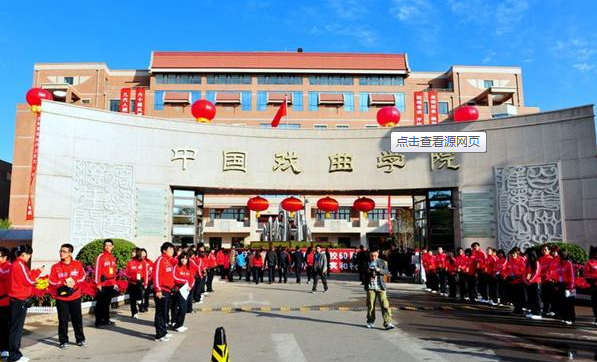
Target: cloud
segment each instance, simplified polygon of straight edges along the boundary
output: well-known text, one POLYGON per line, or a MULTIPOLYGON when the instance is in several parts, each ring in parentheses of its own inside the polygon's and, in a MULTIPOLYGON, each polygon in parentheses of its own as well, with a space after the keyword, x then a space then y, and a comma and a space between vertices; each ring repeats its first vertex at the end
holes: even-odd
POLYGON ((356 0, 328 0, 328 4, 334 11, 337 17, 342 19, 353 20, 359 17, 368 12, 367 8, 365 6, 367 2, 360 2, 356 0))
POLYGON ((431 19, 432 7, 428 0, 393 0, 393 5, 390 9, 390 13, 399 20, 403 22, 431 23, 431 19))
POLYGON ((581 72, 588 72, 595 68, 597 61, 597 38, 592 38, 572 37, 566 40, 557 40, 551 50, 555 57, 567 63, 575 69, 581 72))
POLYGON ((513 31, 523 20, 525 13, 529 6, 525 0, 507 0, 497 6, 495 14, 495 27, 496 25, 495 34, 498 35, 503 35, 513 31))
POLYGON ((353 37, 357 39, 362 45, 366 46, 370 46, 375 45, 377 40, 377 36, 375 32, 364 27, 345 26, 338 23, 334 23, 325 26, 324 29, 328 32, 337 35, 353 37))
POLYGON ((573 64, 573 67, 578 70, 582 72, 586 72, 591 70, 595 68, 595 64, 581 63, 575 63, 577 64, 573 64))
POLYGON ((494 58, 497 54, 496 52, 492 51, 490 51, 485 57, 482 61, 485 64, 491 63, 494 59, 494 58))

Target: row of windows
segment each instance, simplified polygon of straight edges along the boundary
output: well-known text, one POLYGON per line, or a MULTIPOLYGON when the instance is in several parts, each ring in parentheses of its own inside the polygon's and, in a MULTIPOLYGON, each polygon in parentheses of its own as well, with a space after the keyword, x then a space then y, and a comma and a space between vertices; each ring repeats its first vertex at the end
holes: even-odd
MULTIPOLYGON (((201 84, 202 75, 191 73, 171 73, 163 74, 155 74, 155 79, 157 84, 201 84)), ((249 75, 235 74, 212 74, 206 76, 207 80, 207 84, 230 84, 235 85, 248 84, 252 84, 252 77, 249 75)), ((359 84, 365 86, 404 86, 404 78, 400 76, 367 76, 359 78, 359 84)), ((303 79, 301 76, 279 75, 261 75, 257 76, 257 84, 263 84, 280 85, 284 84, 289 85, 299 85, 303 84, 303 79)), ((309 76, 309 85, 353 85, 353 76, 330 75, 309 76)))

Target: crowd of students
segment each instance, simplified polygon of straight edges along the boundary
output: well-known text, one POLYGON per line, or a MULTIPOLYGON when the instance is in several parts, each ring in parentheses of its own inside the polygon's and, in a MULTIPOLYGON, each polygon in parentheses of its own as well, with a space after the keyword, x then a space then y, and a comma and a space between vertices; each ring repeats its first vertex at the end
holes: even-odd
MULTIPOLYGON (((576 271, 567 252, 556 247, 543 246, 539 258, 531 248, 523 254, 517 246, 510 250, 507 256, 504 251, 489 247, 485 251, 481 249, 479 243, 473 243, 469 249, 457 248, 456 253, 445 253, 440 246, 435 253, 431 250, 423 250, 422 265, 426 278, 426 290, 451 298, 456 299, 458 294, 460 301, 487 303, 491 305, 514 305, 513 313, 536 320, 546 317, 559 319, 568 326, 575 322, 576 271)), ((591 300, 595 321, 597 326, 597 248, 591 247, 589 259, 582 269, 583 276, 590 285, 591 300)))

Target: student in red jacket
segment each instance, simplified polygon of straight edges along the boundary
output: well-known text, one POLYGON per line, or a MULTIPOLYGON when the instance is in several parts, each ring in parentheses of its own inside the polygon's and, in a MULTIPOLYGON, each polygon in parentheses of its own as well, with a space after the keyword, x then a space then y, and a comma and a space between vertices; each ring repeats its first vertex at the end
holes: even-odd
POLYGON ((162 255, 156 259, 153 272, 153 276, 155 303, 155 317, 154 322, 156 329, 155 341, 160 341, 167 342, 171 336, 167 332, 167 325, 169 306, 172 289, 174 286, 173 267, 171 261, 174 254, 174 245, 169 242, 164 242, 160 248, 162 255))
POLYGON ((504 274, 505 279, 509 286, 508 293, 514 306, 514 310, 513 313, 519 315, 523 313, 523 307, 525 304, 525 286, 524 282, 525 270, 526 265, 525 260, 520 257, 520 250, 517 246, 510 251, 508 260, 505 265, 504 274))
POLYGON ((437 281, 438 281, 437 274, 437 265, 436 258, 433 254, 433 252, 430 248, 429 250, 425 252, 422 256, 422 262, 426 277, 426 291, 431 291, 436 294, 438 290, 437 281))
MULTIPOLYGON (((314 260, 314 254, 311 246, 309 246, 306 251, 305 258, 307 279, 307 284, 310 284, 313 272, 314 260)), ((362 274, 360 270, 361 276, 364 285, 364 272, 363 270, 362 274)), ((361 252, 364 253, 362 249, 361 252)))
POLYGON ((464 303, 467 298, 467 278, 465 273, 468 263, 468 257, 465 253, 464 249, 461 247, 457 247, 457 256, 455 257, 457 272, 458 281, 459 289, 459 293, 460 301, 464 303))
POLYGON ((527 257, 525 271, 525 278, 527 298, 527 308, 531 311, 526 316, 527 318, 536 319, 542 319, 541 312, 541 306, 542 306, 540 293, 541 277, 542 272, 540 263, 534 251, 527 250, 526 255, 527 257))
POLYGON ((538 260, 540 264, 541 268, 541 298, 543 307, 543 311, 544 315, 553 315, 552 309, 553 281, 550 281, 547 276, 549 270, 552 263, 554 259, 550 252, 548 245, 543 245, 541 249, 541 255, 538 260))
POLYGON ((448 284, 448 293, 449 291, 448 297, 454 299, 456 298, 456 292, 457 288, 456 286, 457 274, 457 270, 458 266, 455 258, 452 252, 448 252, 447 255, 445 264, 446 268, 446 272, 448 284))
POLYGON ((148 286, 147 263, 143 260, 142 250, 136 247, 134 250, 135 255, 133 259, 128 262, 125 271, 128 282, 128 286, 127 291, 130 297, 131 314, 133 319, 138 319, 138 309, 140 309, 143 301, 143 290, 148 286))
POLYGON ((594 318, 594 323, 597 327, 597 247, 590 246, 589 259, 585 264, 583 274, 586 279, 591 285, 591 301, 594 318))
POLYGON ((436 261, 437 272, 437 276, 439 287, 439 291, 442 296, 447 296, 446 281, 447 281, 446 260, 447 256, 444 252, 442 247, 438 247, 437 252, 435 257, 436 261))
POLYGON ((27 245, 21 245, 12 250, 14 260, 11 267, 10 278, 10 285, 8 294, 10 299, 10 311, 11 315, 10 319, 9 338, 9 361, 20 361, 27 362, 29 359, 23 356, 20 350, 24 324, 27 311, 27 304, 26 300, 32 296, 34 285, 36 280, 42 272, 44 267, 31 271, 27 266, 33 252, 31 247, 27 245))
POLYGON ((149 299, 153 286, 152 273, 153 275, 153 262, 147 258, 147 253, 146 249, 142 248, 141 250, 142 254, 142 259, 145 265, 146 270, 147 282, 146 286, 144 286, 143 295, 143 302, 139 311, 143 313, 148 311, 149 303, 149 299))
POLYGON ((567 251, 561 249, 558 262, 552 262, 550 271, 548 273, 548 277, 554 281, 554 287, 556 306, 556 316, 562 317, 562 322, 568 325, 572 325, 575 321, 575 299, 574 295, 575 279, 574 267, 570 261, 567 251))
POLYGON ((10 284, 10 276, 11 264, 8 258, 9 254, 9 249, 0 246, 0 346, 1 358, 8 358, 8 347, 10 315, 10 300, 8 295, 10 284))
POLYGON ((191 298, 190 294, 185 298, 181 290, 186 287, 186 292, 190 293, 194 284, 194 278, 189 268, 188 261, 188 255, 184 252, 178 256, 178 263, 174 267, 173 274, 175 286, 173 290, 173 299, 172 302, 175 306, 175 312, 173 318, 173 326, 174 330, 181 333, 186 331, 187 327, 184 326, 185 316, 187 313, 187 298, 191 298))
POLYGON ((262 280, 263 275, 263 271, 264 261, 262 257, 260 252, 256 250, 253 255, 249 260, 249 263, 252 271, 253 279, 255 283, 255 284, 259 284, 259 281, 262 280))
POLYGON ((102 328, 103 326, 116 324, 109 319, 111 299, 114 295, 118 288, 116 284, 117 269, 116 258, 112 255, 113 243, 112 239, 105 239, 103 245, 103 252, 96 258, 95 273, 95 281, 99 291, 96 298, 95 317, 95 326, 98 328, 102 328))
POLYGON ((53 287, 57 288, 56 302, 56 306, 58 314, 59 324, 58 328, 60 349, 68 349, 69 344, 68 331, 68 321, 71 320, 75 335, 76 342, 78 346, 83 347, 87 346, 83 329, 83 324, 81 308, 81 291, 78 285, 84 281, 86 276, 81 262, 74 260, 72 256, 74 249, 73 245, 69 244, 63 244, 60 248, 60 257, 61 261, 52 266, 49 278, 49 282, 53 287))
POLYGON ((496 253, 497 258, 495 262, 495 275, 497 283, 497 289, 498 301, 499 301, 498 305, 504 305, 509 303, 508 292, 508 286, 504 276, 505 265, 507 261, 506 254, 503 249, 499 249, 496 253))

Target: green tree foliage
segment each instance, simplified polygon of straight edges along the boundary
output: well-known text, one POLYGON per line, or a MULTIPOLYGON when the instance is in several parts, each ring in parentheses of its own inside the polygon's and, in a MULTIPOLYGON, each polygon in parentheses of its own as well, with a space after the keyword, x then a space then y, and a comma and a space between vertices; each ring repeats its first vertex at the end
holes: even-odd
POLYGON ((12 225, 12 224, 9 219, 0 219, 0 229, 10 229, 12 225))
POLYGON ((588 259, 588 254, 583 248, 578 245, 571 243, 561 242, 557 242, 551 243, 539 244, 532 247, 527 248, 527 250, 534 250, 537 256, 541 256, 541 249, 544 245, 548 245, 551 249, 551 247, 556 246, 561 250, 567 250, 570 259, 573 263, 580 264, 584 264, 588 259))
MULTIPOLYGON (((129 241, 122 239, 110 239, 113 241, 114 245, 112 252, 117 261, 117 268, 121 270, 125 269, 126 265, 130 260, 132 251, 136 246, 136 245, 129 241)), ((85 245, 79 252, 76 259, 82 262, 84 266, 95 266, 96 257, 103 252, 103 243, 105 239, 97 239, 85 245)))

